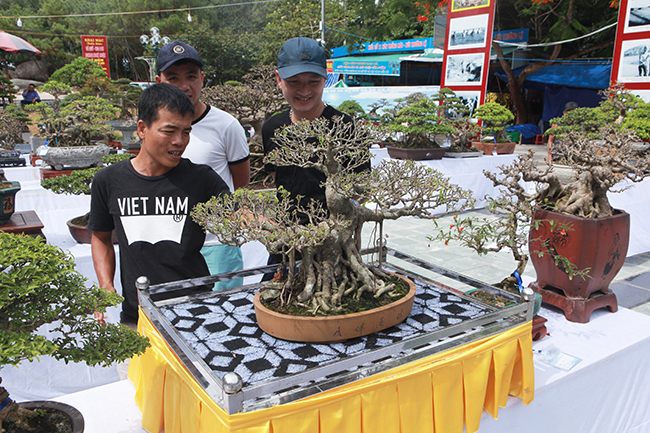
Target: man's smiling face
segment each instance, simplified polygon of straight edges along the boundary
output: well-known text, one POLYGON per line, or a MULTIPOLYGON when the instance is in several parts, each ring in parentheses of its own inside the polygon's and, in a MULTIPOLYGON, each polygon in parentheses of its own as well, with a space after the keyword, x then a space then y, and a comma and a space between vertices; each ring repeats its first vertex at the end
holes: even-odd
POLYGON ((190 113, 182 115, 163 108, 158 111, 158 118, 148 126, 141 119, 138 123, 138 133, 142 141, 141 149, 138 159, 148 168, 147 172, 153 176, 163 174, 178 165, 182 155, 189 142, 190 136, 192 117, 190 113))

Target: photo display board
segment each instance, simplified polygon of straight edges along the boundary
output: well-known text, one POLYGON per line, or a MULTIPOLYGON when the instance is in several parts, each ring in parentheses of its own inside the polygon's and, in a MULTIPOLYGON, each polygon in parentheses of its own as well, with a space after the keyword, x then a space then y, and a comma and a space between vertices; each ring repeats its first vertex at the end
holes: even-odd
POLYGON ((489 58, 491 49, 494 14, 494 0, 449 0, 449 4, 447 16, 447 30, 445 40, 445 53, 442 68, 441 87, 447 87, 458 93, 476 100, 480 104, 484 104, 489 67, 489 58))
POLYGON ((650 0, 621 0, 620 4, 617 31, 612 66, 611 83, 622 83, 625 87, 647 100, 650 93, 650 0))

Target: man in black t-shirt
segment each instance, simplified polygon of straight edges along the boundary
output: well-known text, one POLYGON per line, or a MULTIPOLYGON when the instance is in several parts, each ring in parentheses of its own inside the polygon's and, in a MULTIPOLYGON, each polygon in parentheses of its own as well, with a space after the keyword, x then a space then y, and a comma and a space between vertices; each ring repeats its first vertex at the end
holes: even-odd
MULTIPOLYGON (((140 276, 147 276, 152 284, 156 284, 210 275, 200 251, 206 236, 200 226, 191 219, 190 212, 197 203, 208 201, 211 197, 230 193, 227 184, 208 165, 197 165, 181 157, 189 142, 193 112, 192 102, 183 91, 169 84, 157 84, 145 90, 140 97, 137 130, 142 142, 140 152, 135 158, 112 165, 96 173, 92 184, 89 229, 93 231, 91 243, 93 261, 99 285, 110 291, 115 291, 114 282, 116 263, 111 232, 116 229, 119 245, 122 292, 125 299, 121 315, 122 323, 138 323, 138 302, 135 281, 140 276)), ((98 319, 103 320, 102 314, 96 313, 98 319)), ((196 288, 200 291, 210 288, 196 288)))

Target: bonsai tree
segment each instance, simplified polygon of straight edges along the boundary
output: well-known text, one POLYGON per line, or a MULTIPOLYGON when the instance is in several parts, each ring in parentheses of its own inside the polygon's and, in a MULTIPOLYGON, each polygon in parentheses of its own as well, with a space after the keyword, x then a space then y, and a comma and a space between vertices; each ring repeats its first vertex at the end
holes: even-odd
POLYGON ((106 73, 98 63, 85 57, 78 57, 70 63, 58 69, 53 73, 48 81, 56 81, 67 85, 73 88, 80 89, 84 87, 89 79, 91 80, 95 78, 104 79, 106 78, 106 73))
POLYGON ((91 139, 97 136, 109 134, 113 129, 106 122, 116 119, 119 109, 115 108, 109 101, 91 96, 86 96, 78 99, 74 97, 70 100, 64 99, 58 107, 51 107, 44 103, 29 104, 25 109, 38 113, 36 121, 42 125, 40 135, 49 139, 48 146, 83 146, 91 144, 91 139))
MULTIPOLYGON (((621 123, 599 123, 588 121, 592 119, 613 118, 611 107, 624 106, 624 101, 630 101, 627 91, 620 89, 608 92, 610 98, 594 109, 575 109, 556 121, 565 128, 561 141, 556 142, 557 151, 563 155, 573 174, 569 180, 556 174, 551 166, 541 169, 532 161, 532 152, 522 156, 510 165, 501 167, 498 175, 484 170, 485 176, 504 192, 497 198, 491 198, 489 208, 495 217, 480 219, 468 218, 458 219, 452 227, 437 234, 434 238, 445 241, 456 240, 482 254, 509 248, 518 262, 518 274, 522 274, 529 257, 525 250, 529 229, 541 223, 532 219, 536 207, 583 218, 601 218, 613 215, 614 211, 607 197, 608 192, 616 192, 621 181, 637 183, 650 176, 650 155, 634 143, 639 142, 635 131, 621 127, 621 123), (588 113, 587 121, 580 125, 576 122, 576 112, 588 113), (522 182, 532 182, 537 187, 532 191, 528 191, 522 182)), ((586 275, 586 269, 577 269, 564 258, 553 256, 570 275, 586 275)), ((552 231, 572 230, 571 228, 551 222, 552 231)), ((543 255, 549 251, 529 251, 534 254, 543 255)))
POLYGON ((28 117, 25 113, 19 106, 13 104, 11 105, 5 106, 0 115, 0 149, 7 150, 13 150, 15 145, 22 142, 22 133, 28 131, 27 126, 28 117))
POLYGON ((438 134, 451 134, 456 130, 446 122, 444 110, 439 106, 439 101, 417 92, 404 99, 398 99, 396 110, 384 119, 387 123, 387 128, 390 132, 403 134, 395 139, 387 140, 397 147, 410 148, 433 148, 440 147, 436 142, 434 136, 438 134))
POLYGON ((11 104, 15 98, 17 92, 12 81, 7 77, 4 73, 0 72, 0 101, 3 106, 7 106, 5 99, 11 104))
POLYGON ((201 93, 201 99, 204 103, 212 105, 230 113, 243 125, 250 125, 255 132, 254 136, 249 138, 251 174, 251 181, 249 185, 261 184, 265 186, 273 184, 272 176, 265 172, 263 162, 264 154, 262 144, 261 132, 263 123, 274 114, 289 108, 277 84, 275 76, 275 66, 259 66, 254 68, 242 78, 242 83, 228 82, 229 84, 204 88, 201 93))
MULTIPOLYGON (((44 239, 0 232, 0 325, 0 365, 17 365, 23 361, 48 355, 60 360, 107 366, 115 362, 121 362, 135 355, 142 354, 149 345, 148 339, 121 324, 99 323, 92 317, 95 311, 104 312, 106 308, 121 303, 122 297, 94 285, 87 288, 86 279, 76 271, 73 257, 57 247, 47 244, 44 239), (55 324, 50 330, 44 333, 36 331, 45 324, 55 324)), ((20 424, 20 418, 26 411, 10 401, 0 412, 0 423, 12 421, 20 424)), ((8 392, 0 386, 0 398, 4 402, 8 397, 8 392)))
POLYGON ((289 165, 313 168, 322 172, 328 178, 325 184, 327 211, 315 205, 297 207, 286 191, 280 191, 280 197, 261 192, 238 190, 232 196, 222 197, 197 206, 193 211, 193 218, 223 243, 238 245, 245 241, 258 240, 273 254, 282 254, 287 271, 284 276, 261 290, 262 298, 279 306, 306 306, 310 314, 333 314, 344 311, 348 302, 363 297, 378 298, 394 289, 384 270, 363 262, 361 255, 361 232, 364 222, 376 222, 408 216, 435 218, 434 209, 442 206, 445 212, 458 211, 472 204, 471 193, 451 184, 440 173, 413 162, 385 161, 371 172, 356 173, 355 169, 369 160, 369 147, 376 140, 368 129, 359 124, 351 125, 336 119, 330 124, 323 119, 289 125, 276 138, 279 147, 268 156, 268 162, 278 166, 289 165), (297 211, 308 215, 309 225, 297 225, 294 218, 297 211), (296 274, 296 252, 302 254, 302 263, 296 274))
POLYGON ((361 119, 369 119, 365 112, 363 108, 358 102, 351 100, 345 100, 338 106, 338 110, 349 115, 354 119, 358 118, 361 119))
POLYGON ((457 96, 450 88, 441 88, 439 92, 430 99, 437 101, 444 115, 441 120, 443 124, 450 126, 454 129, 449 135, 449 152, 459 152, 476 151, 471 144, 472 139, 478 134, 477 126, 470 116, 470 110, 461 97, 457 96))
POLYGON ((510 141, 505 132, 505 126, 514 120, 514 116, 510 110, 498 103, 490 102, 480 106, 475 110, 474 117, 478 119, 482 122, 482 130, 491 133, 495 142, 506 142, 510 141))

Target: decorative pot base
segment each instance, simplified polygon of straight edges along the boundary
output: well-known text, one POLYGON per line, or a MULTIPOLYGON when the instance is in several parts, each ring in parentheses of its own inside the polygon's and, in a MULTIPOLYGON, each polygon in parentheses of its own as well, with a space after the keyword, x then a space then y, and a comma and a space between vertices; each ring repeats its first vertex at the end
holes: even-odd
POLYGON ((333 343, 367 335, 395 326, 405 320, 410 313, 413 305, 416 289, 415 284, 409 278, 398 276, 408 283, 410 289, 407 295, 392 303, 372 310, 343 315, 331 316, 297 316, 278 313, 263 306, 260 300, 260 291, 255 294, 254 301, 256 316, 258 324, 263 331, 279 339, 294 341, 316 343, 333 343))
POLYGON ((415 149, 409 148, 401 148, 386 146, 386 148, 391 158, 403 160, 437 160, 442 159, 446 152, 444 148, 415 149))
POLYGON ((590 319, 591 314, 595 309, 608 307, 611 313, 618 311, 617 299, 615 294, 610 289, 605 289, 600 291, 592 292, 588 299, 580 298, 571 298, 567 297, 559 290, 548 287, 540 287, 537 282, 533 282, 530 286, 534 291, 542 295, 543 302, 555 306, 563 311, 567 320, 571 322, 582 323, 588 323, 590 319))

